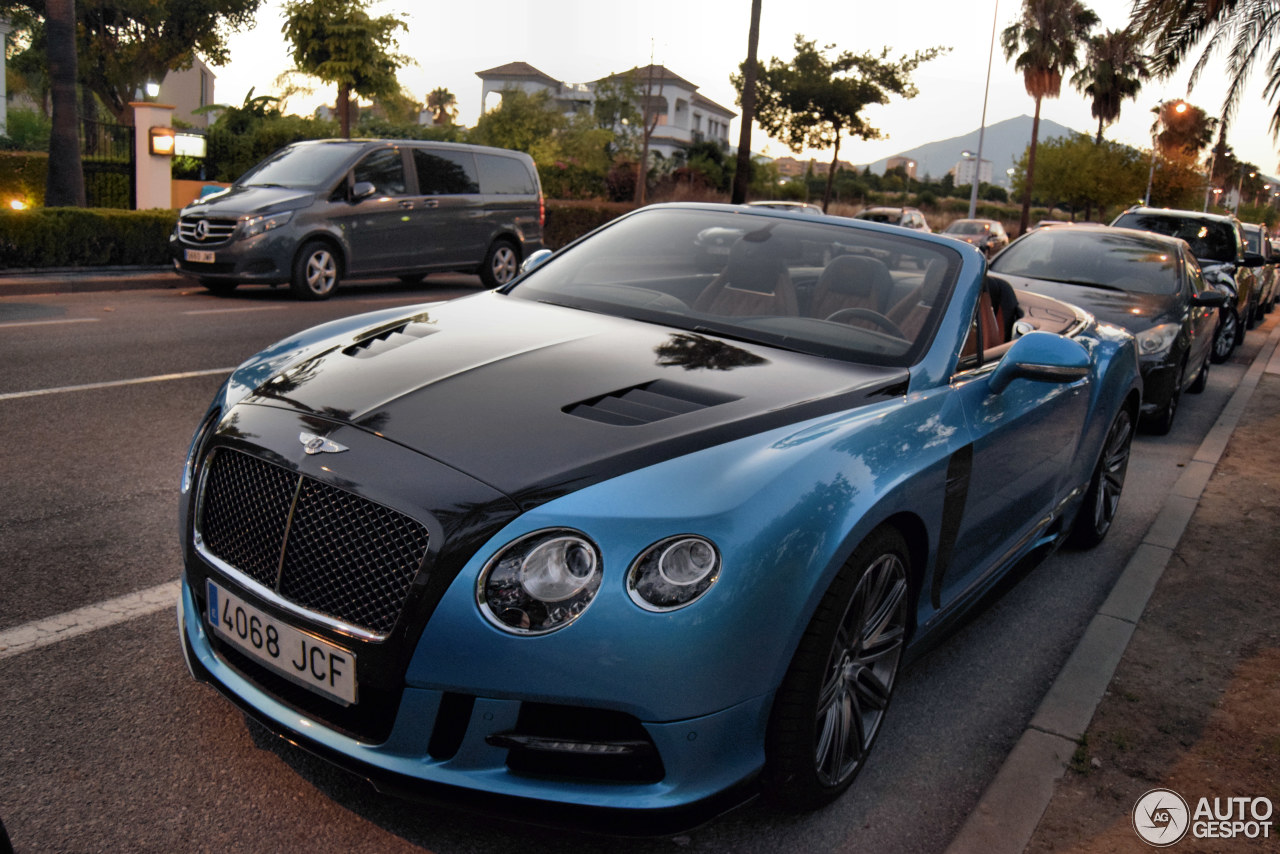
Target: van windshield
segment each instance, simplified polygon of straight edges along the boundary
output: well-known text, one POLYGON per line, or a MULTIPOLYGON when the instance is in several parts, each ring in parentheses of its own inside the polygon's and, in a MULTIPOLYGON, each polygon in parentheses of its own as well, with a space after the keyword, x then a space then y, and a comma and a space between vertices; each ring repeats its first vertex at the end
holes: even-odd
POLYGON ((246 173, 235 184, 239 186, 274 186, 310 190, 326 188, 338 178, 346 166, 363 147, 363 143, 349 143, 341 142, 288 146, 262 161, 246 173))

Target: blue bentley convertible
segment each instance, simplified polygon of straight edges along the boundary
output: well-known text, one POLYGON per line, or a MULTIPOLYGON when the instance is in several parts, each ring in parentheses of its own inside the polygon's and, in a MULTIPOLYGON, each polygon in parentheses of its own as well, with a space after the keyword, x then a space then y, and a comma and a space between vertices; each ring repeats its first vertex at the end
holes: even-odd
POLYGON ((968 245, 891 226, 745 207, 671 204, 631 213, 551 256, 536 255, 511 285, 453 301, 352 317, 304 332, 245 361, 219 391, 193 440, 182 484, 180 629, 189 669, 275 732, 391 791, 538 821, 596 822, 613 831, 661 832, 697 822, 760 791, 790 808, 815 809, 842 794, 866 762, 909 649, 938 634, 1014 566, 1041 558, 1066 539, 1088 547, 1104 538, 1117 512, 1142 392, 1131 335, 1049 297, 987 283, 982 253, 968 245))

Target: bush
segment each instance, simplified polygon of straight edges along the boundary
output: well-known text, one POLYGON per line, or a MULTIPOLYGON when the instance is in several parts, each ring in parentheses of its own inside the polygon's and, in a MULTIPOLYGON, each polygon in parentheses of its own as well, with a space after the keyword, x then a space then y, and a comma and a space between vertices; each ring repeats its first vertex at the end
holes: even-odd
POLYGON ((0 204, 7 208, 10 200, 17 199, 23 201, 30 207, 43 205, 47 176, 48 153, 38 152, 25 152, 21 153, 0 153, 0 204))
POLYGON ((7 110, 6 125, 6 133, 0 136, 0 149, 31 152, 47 151, 51 129, 51 120, 35 110, 17 108, 7 110))
POLYGON ((168 262, 168 238, 176 223, 177 211, 129 211, 110 209, 39 208, 22 211, 0 210, 0 268, 21 268, 123 265, 161 265, 168 262))
POLYGON ((622 202, 583 202, 559 200, 547 200, 546 205, 546 222, 543 232, 543 244, 552 250, 561 248, 579 237, 633 209, 633 204, 622 202))

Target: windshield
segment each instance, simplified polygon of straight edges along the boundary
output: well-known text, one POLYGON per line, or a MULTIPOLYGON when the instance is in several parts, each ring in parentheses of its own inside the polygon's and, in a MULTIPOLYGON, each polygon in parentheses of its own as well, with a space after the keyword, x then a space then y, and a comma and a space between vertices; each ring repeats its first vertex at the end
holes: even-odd
POLYGON ((1190 246, 1193 254, 1198 258, 1218 262, 1236 262, 1238 245, 1234 228, 1227 222, 1172 215, 1128 213, 1118 218, 1112 225, 1125 228, 1151 231, 1184 239, 1190 246))
POLYGON ((954 222, 946 228, 946 233, 951 234, 974 235, 981 235, 987 233, 990 229, 990 225, 982 221, 968 220, 962 220, 954 222))
POLYGON ((343 141, 289 146, 274 153, 247 172, 235 183, 239 186, 275 186, 306 190, 326 189, 334 183, 349 162, 363 147, 363 143, 352 143, 343 141))
POLYGON ((991 270, 1002 274, 1110 288, 1138 293, 1175 294, 1180 286, 1179 261, 1177 253, 1165 242, 1123 229, 1050 228, 1036 231, 1013 243, 991 263, 991 270))
POLYGON ((885 235, 859 226, 804 222, 746 208, 685 208, 657 206, 627 216, 553 258, 519 281, 509 292, 514 296, 851 361, 896 366, 910 365, 924 350, 957 278, 962 259, 953 250, 910 236, 885 235))

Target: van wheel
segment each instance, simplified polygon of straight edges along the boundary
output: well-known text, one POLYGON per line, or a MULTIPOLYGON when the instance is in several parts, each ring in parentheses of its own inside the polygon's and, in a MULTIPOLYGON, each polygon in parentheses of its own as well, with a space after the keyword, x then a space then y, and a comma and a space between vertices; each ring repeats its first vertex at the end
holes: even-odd
POLYGON ((217 296, 227 296, 231 294, 236 290, 238 283, 233 281, 229 281, 209 279, 200 279, 199 283, 211 293, 217 296))
POLYGON ((480 271, 480 277, 484 285, 488 288, 495 288, 507 284, 516 276, 520 260, 518 251, 513 243, 509 240, 500 238, 490 246, 480 271))
POLYGON ((307 300, 321 300, 329 298, 337 288, 340 277, 339 262, 329 245, 323 241, 315 240, 305 244, 295 259, 290 286, 292 291, 297 298, 307 300))

